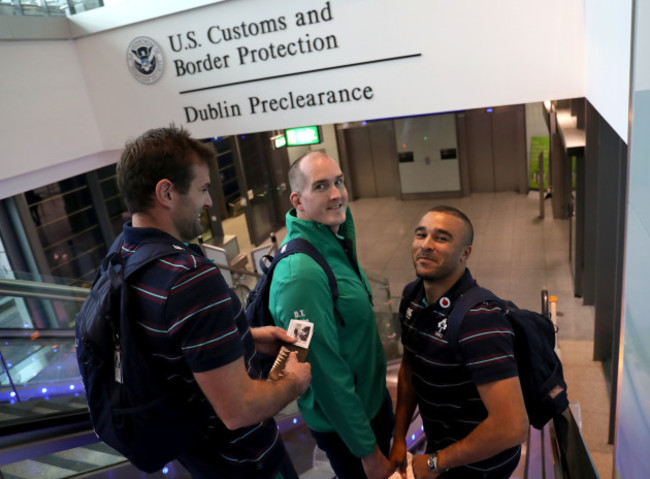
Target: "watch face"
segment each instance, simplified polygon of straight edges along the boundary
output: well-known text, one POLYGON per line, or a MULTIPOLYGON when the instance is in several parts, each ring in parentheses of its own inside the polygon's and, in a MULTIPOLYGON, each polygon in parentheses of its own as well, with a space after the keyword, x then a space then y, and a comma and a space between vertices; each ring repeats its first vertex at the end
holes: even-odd
POLYGON ((429 472, 435 468, 434 454, 430 454, 427 459, 427 464, 429 472))

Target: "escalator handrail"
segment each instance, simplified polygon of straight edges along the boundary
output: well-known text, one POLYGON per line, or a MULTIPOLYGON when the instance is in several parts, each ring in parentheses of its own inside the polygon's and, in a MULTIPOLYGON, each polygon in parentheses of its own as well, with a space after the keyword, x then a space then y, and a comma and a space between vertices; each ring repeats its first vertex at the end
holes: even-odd
POLYGON ((73 286, 51 284, 35 281, 2 278, 0 281, 0 295, 30 298, 71 301, 79 302, 83 303, 90 292, 89 288, 73 286))
POLYGON ((79 410, 61 412, 45 415, 41 415, 28 419, 17 419, 0 423, 0 448, 6 447, 6 441, 11 440, 11 437, 22 434, 31 433, 45 429, 58 428, 65 426, 75 428, 92 429, 89 410, 87 409, 81 409, 79 410))
POLYGON ((600 476, 582 435, 581 429, 578 425, 572 410, 569 406, 560 416, 553 419, 553 432, 562 466, 564 479, 600 479, 600 476))
POLYGON ((13 338, 16 339, 26 339, 35 340, 40 338, 42 339, 75 338, 75 331, 71 328, 57 329, 15 328, 0 328, 0 338, 5 339, 13 338))
POLYGON ((548 291, 544 289, 544 290, 541 291, 541 309, 542 315, 546 316, 550 318, 549 300, 549 296, 548 291))

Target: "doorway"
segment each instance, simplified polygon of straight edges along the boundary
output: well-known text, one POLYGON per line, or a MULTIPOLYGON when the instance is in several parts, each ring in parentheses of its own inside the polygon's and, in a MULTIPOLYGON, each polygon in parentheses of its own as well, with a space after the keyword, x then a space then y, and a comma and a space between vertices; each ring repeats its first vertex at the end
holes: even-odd
POLYGON ((463 128, 459 128, 459 140, 461 155, 465 152, 465 161, 467 172, 466 179, 469 183, 469 193, 478 193, 512 191, 528 193, 527 174, 525 112, 525 105, 507 106, 469 110, 458 115, 463 128))
POLYGON ((350 177, 351 199, 384 197, 388 196, 399 197, 399 180, 397 154, 393 124, 391 120, 368 122, 365 126, 361 124, 357 127, 342 129, 344 155, 342 155, 347 166, 346 170, 350 177))

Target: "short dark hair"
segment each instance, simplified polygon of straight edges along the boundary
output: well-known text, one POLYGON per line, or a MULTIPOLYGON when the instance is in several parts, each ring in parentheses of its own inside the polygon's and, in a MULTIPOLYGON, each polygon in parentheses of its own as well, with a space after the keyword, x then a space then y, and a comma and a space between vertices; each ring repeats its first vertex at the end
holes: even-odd
POLYGON ((472 223, 469 219, 463 212, 456 208, 448 205, 439 205, 430 209, 428 212, 434 212, 445 213, 456 217, 460 219, 465 223, 466 227, 466 233, 465 237, 466 245, 468 246, 473 244, 474 231, 472 223))
POLYGON ((151 207, 156 184, 163 179, 168 179, 181 194, 187 194, 193 177, 192 165, 202 163, 209 166, 215 157, 215 152, 210 146, 191 137, 189 132, 181 127, 176 127, 172 124, 168 127, 152 129, 147 131, 137 138, 127 142, 117 166, 117 177, 118 185, 128 208, 131 213, 143 212, 151 207))

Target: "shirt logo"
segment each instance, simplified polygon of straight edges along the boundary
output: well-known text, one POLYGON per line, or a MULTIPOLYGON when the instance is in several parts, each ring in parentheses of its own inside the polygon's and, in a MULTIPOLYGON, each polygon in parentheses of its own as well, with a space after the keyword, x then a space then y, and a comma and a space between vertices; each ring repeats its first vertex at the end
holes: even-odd
POLYGON ((439 303, 441 307, 446 309, 447 308, 451 305, 451 301, 446 297, 442 297, 439 301, 439 303))
POLYGON ((412 314, 412 308, 408 307, 405 314, 406 319, 409 319, 410 321, 412 314))
POLYGON ((164 67, 164 61, 162 51, 158 44, 149 37, 136 37, 129 45, 127 51, 127 65, 133 77, 141 83, 146 84, 152 84, 159 80, 162 75, 164 67))
POLYGON ((441 338, 445 335, 444 334, 448 327, 447 321, 447 317, 438 323, 436 332, 434 334, 436 337, 441 338))

